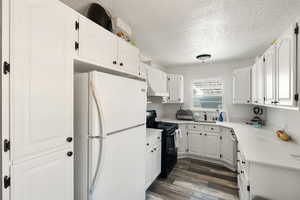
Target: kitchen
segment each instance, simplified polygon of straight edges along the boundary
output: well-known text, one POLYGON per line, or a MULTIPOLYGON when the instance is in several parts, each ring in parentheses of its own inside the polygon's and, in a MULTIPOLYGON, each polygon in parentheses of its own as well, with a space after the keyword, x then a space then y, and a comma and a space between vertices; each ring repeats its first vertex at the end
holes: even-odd
POLYGON ((299 91, 299 42, 300 4, 297 0, 283 1, 279 0, 247 1, 182 1, 98 0, 44 0, 2 0, 0 4, 1 14, 1 145, 1 200, 86 200, 99 199, 112 200, 129 199, 134 200, 249 199, 278 199, 296 200, 300 199, 299 91))

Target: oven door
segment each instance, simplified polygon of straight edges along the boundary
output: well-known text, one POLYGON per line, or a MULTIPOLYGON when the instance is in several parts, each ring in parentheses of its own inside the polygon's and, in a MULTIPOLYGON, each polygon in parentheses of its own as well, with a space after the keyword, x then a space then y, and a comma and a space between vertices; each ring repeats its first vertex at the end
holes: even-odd
POLYGON ((160 177, 165 178, 168 176, 168 175, 172 170, 176 164, 177 162, 177 151, 175 143, 175 130, 174 132, 166 134, 165 133, 162 142, 162 168, 160 177))

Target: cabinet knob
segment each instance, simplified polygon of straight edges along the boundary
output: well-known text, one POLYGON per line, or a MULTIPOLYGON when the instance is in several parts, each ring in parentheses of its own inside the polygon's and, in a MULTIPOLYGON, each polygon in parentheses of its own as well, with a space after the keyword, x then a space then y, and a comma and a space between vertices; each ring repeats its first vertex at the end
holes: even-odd
POLYGON ((241 171, 241 174, 245 173, 243 172, 245 171, 241 171))
POLYGON ((145 144, 148 146, 149 146, 149 143, 145 144))
POLYGON ((152 153, 155 151, 151 150, 152 153))
POLYGON ((207 134, 203 134, 206 136, 207 136, 207 134))
POLYGON ((202 133, 199 134, 202 135, 202 133))
POLYGON ((245 164, 245 161, 242 161, 242 164, 245 164))
POLYGON ((155 151, 158 149, 154 148, 154 152, 155 151))
POLYGON ((157 137, 157 139, 160 139, 160 137, 157 137))
POLYGON ((113 61, 113 64, 116 65, 117 63, 117 61, 113 61))
POLYGON ((120 65, 121 66, 125 65, 121 62, 120 65))
POLYGON ((73 141, 73 138, 71 137, 69 137, 65 140, 70 143, 71 142, 73 141))
POLYGON ((69 151, 68 153, 67 151, 67 156, 71 157, 73 154, 73 152, 69 151))

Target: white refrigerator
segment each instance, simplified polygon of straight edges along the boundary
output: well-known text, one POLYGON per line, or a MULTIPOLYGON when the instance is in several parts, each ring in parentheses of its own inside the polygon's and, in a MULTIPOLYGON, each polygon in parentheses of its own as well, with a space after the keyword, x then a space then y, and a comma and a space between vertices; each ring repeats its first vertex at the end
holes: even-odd
POLYGON ((89 73, 81 73, 75 75, 74 86, 75 89, 74 94, 75 103, 74 126, 75 134, 74 138, 75 180, 75 200, 144 200, 145 198, 145 151, 146 129, 145 123, 146 119, 146 82, 100 72, 91 72, 89 73))

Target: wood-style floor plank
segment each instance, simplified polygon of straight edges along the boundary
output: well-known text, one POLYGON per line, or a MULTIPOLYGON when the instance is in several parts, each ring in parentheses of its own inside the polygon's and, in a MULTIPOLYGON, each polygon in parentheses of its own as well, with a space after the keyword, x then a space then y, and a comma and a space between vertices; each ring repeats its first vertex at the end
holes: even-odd
POLYGON ((190 159, 179 159, 177 164, 170 174, 167 179, 157 179, 150 187, 147 193, 147 200, 238 200, 237 179, 236 173, 231 171, 224 167, 211 163, 190 159))

